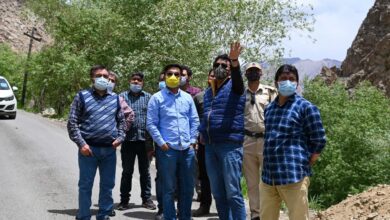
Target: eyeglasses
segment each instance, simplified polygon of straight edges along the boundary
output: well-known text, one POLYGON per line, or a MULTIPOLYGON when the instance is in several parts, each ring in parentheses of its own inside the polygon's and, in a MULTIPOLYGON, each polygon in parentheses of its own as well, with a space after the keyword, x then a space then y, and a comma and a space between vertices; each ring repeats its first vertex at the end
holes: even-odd
POLYGON ((217 67, 222 66, 222 68, 226 69, 228 66, 227 64, 223 63, 216 63, 212 66, 215 68, 219 68, 217 67))
POLYGON ((175 77, 180 77, 180 72, 168 72, 165 74, 169 77, 171 77, 173 75, 177 76, 175 77))
POLYGON ((251 94, 251 98, 250 102, 253 106, 256 102, 255 94, 253 93, 249 93, 251 94))

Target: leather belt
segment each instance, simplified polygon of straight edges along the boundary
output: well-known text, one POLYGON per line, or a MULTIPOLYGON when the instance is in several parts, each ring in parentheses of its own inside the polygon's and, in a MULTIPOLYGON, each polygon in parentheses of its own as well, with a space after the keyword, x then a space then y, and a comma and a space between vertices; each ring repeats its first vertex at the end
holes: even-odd
POLYGON ((245 129, 244 131, 245 135, 256 138, 264 138, 264 133, 260 133, 252 132, 248 130, 245 129))

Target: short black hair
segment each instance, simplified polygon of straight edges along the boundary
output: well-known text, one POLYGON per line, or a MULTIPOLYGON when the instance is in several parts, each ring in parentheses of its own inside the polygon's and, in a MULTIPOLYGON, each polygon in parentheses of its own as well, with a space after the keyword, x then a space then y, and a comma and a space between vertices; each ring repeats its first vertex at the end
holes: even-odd
POLYGON ((90 72, 90 77, 92 78, 96 72, 96 71, 104 69, 108 70, 107 69, 105 66, 101 65, 95 65, 91 67, 90 72))
POLYGON ((222 55, 218 55, 215 59, 213 63, 213 67, 219 59, 225 60, 229 62, 231 66, 232 62, 228 55, 226 54, 220 54, 222 55))
POLYGON ((193 74, 191 69, 187 66, 186 65, 182 65, 182 70, 186 70, 188 75, 188 76, 192 76, 192 74, 193 74))
POLYGON ((294 66, 289 64, 285 64, 281 66, 280 66, 276 72, 275 74, 275 78, 274 79, 276 83, 278 80, 278 79, 282 73, 287 73, 292 72, 296 77, 298 82, 299 80, 299 76, 297 68, 294 66))
POLYGON ((144 77, 144 74, 141 72, 134 72, 129 75, 129 79, 132 79, 132 77, 137 76, 139 76, 143 81, 144 77))
POLYGON ((164 76, 170 68, 179 68, 180 70, 180 74, 181 74, 183 70, 182 65, 178 64, 170 64, 166 65, 163 69, 164 76))

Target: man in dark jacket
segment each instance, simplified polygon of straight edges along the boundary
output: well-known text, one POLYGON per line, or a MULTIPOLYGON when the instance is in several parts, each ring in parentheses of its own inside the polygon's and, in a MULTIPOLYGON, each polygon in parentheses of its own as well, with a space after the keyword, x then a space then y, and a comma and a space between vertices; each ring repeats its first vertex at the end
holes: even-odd
POLYGON ((211 82, 211 87, 206 90, 204 98, 204 111, 200 129, 202 140, 206 145, 206 164, 208 175, 210 179, 211 190, 216 202, 219 218, 226 220, 232 219, 239 220, 245 220, 246 214, 244 201, 242 196, 240 183, 243 152, 244 128, 244 114, 245 100, 243 79, 240 72, 240 68, 238 58, 242 49, 240 43, 236 42, 231 45, 229 57, 227 54, 218 56, 213 63, 214 72, 216 79, 211 82))

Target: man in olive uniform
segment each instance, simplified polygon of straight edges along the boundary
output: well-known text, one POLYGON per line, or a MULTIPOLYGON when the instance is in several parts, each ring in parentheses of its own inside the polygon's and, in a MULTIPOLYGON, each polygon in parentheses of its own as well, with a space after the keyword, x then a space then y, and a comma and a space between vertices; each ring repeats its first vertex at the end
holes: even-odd
POLYGON ((277 90, 273 87, 261 84, 260 83, 260 79, 262 75, 262 70, 260 64, 254 62, 247 64, 245 75, 248 80, 248 87, 246 91, 245 116, 245 129, 244 146, 243 167, 243 171, 246 181, 248 189, 249 204, 251 213, 251 220, 260 220, 260 195, 259 191, 260 177, 263 160, 264 128, 264 109, 277 95, 277 90))

